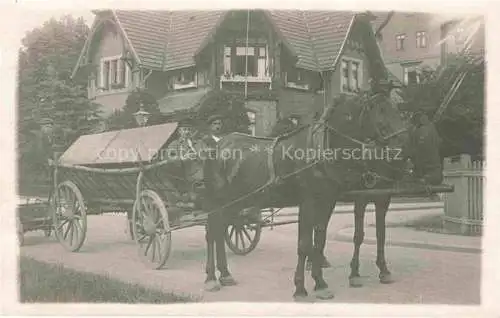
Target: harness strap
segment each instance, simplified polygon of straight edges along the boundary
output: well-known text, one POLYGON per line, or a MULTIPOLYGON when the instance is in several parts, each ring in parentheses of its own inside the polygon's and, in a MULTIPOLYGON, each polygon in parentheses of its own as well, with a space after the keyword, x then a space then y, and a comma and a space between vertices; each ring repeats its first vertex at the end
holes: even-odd
POLYGON ((268 166, 270 173, 270 178, 269 183, 274 183, 277 181, 276 172, 276 168, 274 164, 273 155, 274 157, 275 148, 278 142, 279 137, 275 137, 277 138, 274 138, 271 148, 268 149, 268 166))

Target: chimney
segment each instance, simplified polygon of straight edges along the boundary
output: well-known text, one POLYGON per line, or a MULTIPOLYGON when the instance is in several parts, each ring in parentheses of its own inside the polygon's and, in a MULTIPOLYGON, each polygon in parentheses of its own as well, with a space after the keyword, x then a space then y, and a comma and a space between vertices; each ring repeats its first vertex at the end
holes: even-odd
POLYGON ((447 62, 448 48, 448 41, 447 36, 451 29, 451 27, 453 23, 452 21, 444 21, 440 26, 440 38, 441 42, 440 47, 440 64, 444 66, 447 62))

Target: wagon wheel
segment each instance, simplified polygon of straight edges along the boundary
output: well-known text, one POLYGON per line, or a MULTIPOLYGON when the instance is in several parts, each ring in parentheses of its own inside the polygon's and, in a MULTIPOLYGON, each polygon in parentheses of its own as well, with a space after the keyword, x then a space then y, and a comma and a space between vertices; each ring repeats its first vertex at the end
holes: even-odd
POLYGON ((164 266, 171 252, 171 235, 168 214, 167 210, 162 200, 158 194, 151 190, 145 190, 140 193, 138 201, 134 202, 132 223, 133 235, 134 239, 139 246, 141 257, 147 259, 154 264, 154 269, 159 269, 164 266))
POLYGON ((86 238, 87 224, 87 220, 86 207, 81 193, 77 186, 72 181, 66 181, 59 184, 57 188, 57 192, 51 200, 53 229, 56 237, 61 244, 68 250, 74 252, 78 251, 82 246, 86 238))
POLYGON ((242 216, 234 219, 234 221, 226 227, 225 238, 226 243, 232 252, 238 255, 246 255, 255 249, 260 239, 262 229, 260 217, 260 210, 257 211, 253 210, 249 216, 242 216))

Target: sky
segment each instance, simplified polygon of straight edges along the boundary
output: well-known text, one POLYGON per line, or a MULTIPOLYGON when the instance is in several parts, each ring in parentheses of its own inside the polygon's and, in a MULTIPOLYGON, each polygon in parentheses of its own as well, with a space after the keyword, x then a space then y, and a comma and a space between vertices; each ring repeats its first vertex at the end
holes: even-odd
POLYGON ((83 10, 61 9, 54 10, 54 9, 47 10, 33 9, 22 9, 21 21, 19 21, 19 30, 22 35, 31 30, 44 24, 44 22, 49 20, 53 17, 57 19, 62 16, 67 14, 71 15, 75 17, 83 17, 89 26, 93 23, 94 14, 89 10, 83 10))

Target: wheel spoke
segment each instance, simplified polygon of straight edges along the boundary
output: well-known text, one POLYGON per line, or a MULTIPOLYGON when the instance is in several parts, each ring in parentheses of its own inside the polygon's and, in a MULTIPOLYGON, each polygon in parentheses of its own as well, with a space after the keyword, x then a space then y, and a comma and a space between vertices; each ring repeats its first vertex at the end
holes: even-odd
POLYGON ((236 232, 235 239, 235 244, 238 249, 239 247, 239 237, 238 232, 236 232))
POLYGON ((243 249, 246 249, 245 241, 243 235, 242 231, 241 230, 237 233, 239 234, 243 249))
POLYGON ((71 223, 73 222, 69 221, 68 223, 69 223, 67 228, 63 236, 64 240, 66 240, 68 234, 71 227, 71 223))
POLYGON ((63 230, 62 229, 70 220, 66 218, 67 219, 64 219, 60 224, 59 223, 57 227, 57 231, 63 230))
POLYGON ((149 249, 151 246, 153 239, 152 235, 151 237, 150 235, 149 240, 147 246, 146 246, 144 255, 147 256, 147 253, 149 249))
POLYGON ((231 239, 231 241, 233 237, 235 232, 235 228, 232 224, 231 227, 231 228, 229 236, 231 239))
POLYGON ((152 255, 151 260, 154 262, 155 261, 156 251, 157 240, 156 239, 153 235, 152 238, 152 255))
POLYGON ((252 240, 252 239, 250 235, 244 225, 242 228, 242 230, 243 232, 248 239, 251 244, 252 240))
POLYGON ((70 228, 71 229, 69 235, 70 235, 69 240, 69 244, 72 245, 74 236, 75 225, 73 221, 72 223, 71 221, 70 228))

